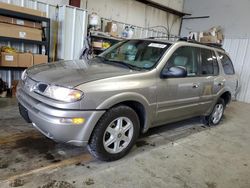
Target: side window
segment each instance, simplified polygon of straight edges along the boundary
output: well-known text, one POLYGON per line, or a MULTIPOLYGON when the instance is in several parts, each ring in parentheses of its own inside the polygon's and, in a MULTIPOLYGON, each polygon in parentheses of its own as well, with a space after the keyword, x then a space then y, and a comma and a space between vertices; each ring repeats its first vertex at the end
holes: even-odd
POLYGON ((214 75, 218 75, 219 73, 219 67, 215 52, 213 51, 212 51, 213 65, 214 71, 214 75))
POLYGON ((215 53, 213 51, 206 49, 201 49, 201 74, 204 75, 218 75, 219 73, 219 69, 218 62, 217 62, 215 53))
POLYGON ((219 54, 219 58, 221 61, 225 74, 230 75, 236 74, 235 73, 234 68, 232 62, 228 56, 226 54, 218 53, 219 54))
POLYGON ((196 76, 198 71, 197 51, 196 48, 187 46, 183 46, 183 47, 178 48, 172 55, 168 61, 164 69, 166 68, 168 69, 172 67, 181 66, 186 68, 188 76, 196 76))

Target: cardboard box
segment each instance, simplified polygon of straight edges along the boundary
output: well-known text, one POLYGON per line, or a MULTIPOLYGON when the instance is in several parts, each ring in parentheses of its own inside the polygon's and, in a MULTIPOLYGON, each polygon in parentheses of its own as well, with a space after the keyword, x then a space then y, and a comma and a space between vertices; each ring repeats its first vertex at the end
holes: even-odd
POLYGON ((204 36, 200 38, 200 42, 203 43, 218 43, 218 40, 216 36, 204 36))
POLYGON ((32 28, 42 29, 42 24, 37 22, 33 22, 25 20, 19 19, 14 19, 13 17, 13 24, 19 25, 32 28))
POLYGON ((101 41, 94 41, 93 43, 92 41, 92 46, 95 48, 102 48, 103 44, 103 42, 101 41))
POLYGON ((33 61, 34 65, 43 64, 44 63, 48 63, 48 56, 47 55, 35 54, 33 56, 33 61))
POLYGON ((13 18, 0 15, 0 22, 3 23, 7 23, 12 24, 13 22, 13 18))
POLYGON ((29 27, 33 28, 42 29, 42 24, 38 22, 34 22, 20 19, 13 18, 5 16, 0 15, 0 22, 3 23, 13 24, 22 26, 29 27))
POLYGON ((18 65, 18 57, 17 53, 11 53, 1 52, 1 58, 0 65, 6 67, 17 67, 18 65))
POLYGON ((112 22, 107 22, 106 29, 105 31, 109 33, 111 36, 116 37, 117 37, 118 34, 117 33, 118 27, 117 29, 117 24, 116 24, 112 22))
POLYGON ((218 40, 223 41, 224 37, 223 33, 221 31, 217 33, 217 38, 218 40))
POLYGON ((41 30, 34 28, 30 28, 16 25, 4 23, 0 23, 0 36, 16 38, 27 39, 31 40, 42 41, 42 30, 41 30))
POLYGON ((18 67, 29 67, 33 66, 33 54, 29 53, 18 53, 18 67))
POLYGON ((1 2, 0 5, 1 8, 4 9, 13 11, 32 15, 36 16, 45 17, 46 17, 46 16, 45 12, 43 12, 36 10, 28 8, 22 7, 16 5, 4 3, 1 2))

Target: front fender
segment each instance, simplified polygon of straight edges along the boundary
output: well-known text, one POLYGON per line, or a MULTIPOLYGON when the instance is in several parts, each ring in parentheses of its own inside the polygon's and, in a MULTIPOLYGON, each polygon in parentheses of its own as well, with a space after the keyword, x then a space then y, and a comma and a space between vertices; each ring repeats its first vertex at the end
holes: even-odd
POLYGON ((109 98, 104 101, 99 105, 98 105, 97 109, 100 110, 104 109, 108 109, 120 103, 129 101, 133 101, 138 102, 142 104, 144 108, 146 113, 145 116, 145 124, 143 127, 143 132, 146 132, 150 126, 150 124, 152 117, 153 111, 148 101, 144 96, 137 93, 131 92, 123 92, 125 93, 120 93, 113 96, 109 98))

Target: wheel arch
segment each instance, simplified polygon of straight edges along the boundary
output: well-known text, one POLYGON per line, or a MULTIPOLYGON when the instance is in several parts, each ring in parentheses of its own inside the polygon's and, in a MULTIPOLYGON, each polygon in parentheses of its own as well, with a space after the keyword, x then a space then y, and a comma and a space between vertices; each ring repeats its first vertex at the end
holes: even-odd
POLYGON ((142 132, 146 132, 148 130, 151 120, 151 114, 150 116, 151 111, 150 110, 150 106, 148 100, 143 96, 137 93, 134 93, 130 92, 128 93, 123 93, 116 95, 113 96, 106 100, 97 107, 97 109, 109 109, 115 106, 121 105, 125 105, 131 107, 137 114, 139 118, 140 122, 140 127, 142 132))
POLYGON ((226 106, 227 105, 230 103, 231 99, 232 96, 230 91, 226 91, 222 93, 219 98, 222 98, 224 101, 226 106))

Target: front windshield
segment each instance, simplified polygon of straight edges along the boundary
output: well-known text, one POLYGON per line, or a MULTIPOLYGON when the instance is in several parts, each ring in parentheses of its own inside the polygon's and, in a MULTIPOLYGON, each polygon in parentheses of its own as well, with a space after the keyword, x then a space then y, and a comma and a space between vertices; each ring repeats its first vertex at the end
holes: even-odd
POLYGON ((106 51, 99 55, 101 57, 107 61, 113 62, 117 62, 125 64, 125 65, 134 67, 142 69, 150 69, 155 66, 166 50, 169 48, 170 44, 156 41, 138 40, 127 40, 129 41, 122 42, 106 50, 106 51))

